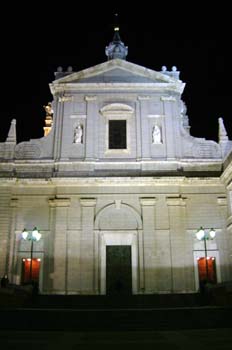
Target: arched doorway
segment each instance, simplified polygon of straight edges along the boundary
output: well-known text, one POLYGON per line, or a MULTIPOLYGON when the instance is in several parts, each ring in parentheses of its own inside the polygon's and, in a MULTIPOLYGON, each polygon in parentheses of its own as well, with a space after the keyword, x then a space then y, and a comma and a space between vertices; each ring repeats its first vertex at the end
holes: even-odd
MULTIPOLYGON (((97 214, 95 222, 95 246, 98 252, 98 257, 96 267, 96 274, 98 289, 101 294, 120 295, 137 294, 139 289, 140 272, 143 269, 139 266, 139 262, 144 260, 138 255, 139 247, 139 236, 142 232, 141 228, 142 224, 139 214, 130 206, 119 201, 104 208, 97 214)), ((142 248, 139 253, 142 255, 142 248)))

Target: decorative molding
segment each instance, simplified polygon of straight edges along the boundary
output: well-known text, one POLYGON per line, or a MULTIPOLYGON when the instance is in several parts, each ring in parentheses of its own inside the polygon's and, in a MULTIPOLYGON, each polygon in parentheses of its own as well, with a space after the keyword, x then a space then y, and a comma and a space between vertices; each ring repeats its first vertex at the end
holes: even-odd
POLYGON ((161 98, 161 101, 165 101, 174 102, 176 101, 176 98, 172 96, 161 96, 160 100, 161 98))
POLYGON ((150 114, 146 116, 148 117, 146 118, 157 118, 155 119, 160 118, 164 118, 165 116, 166 115, 153 114, 155 115, 150 114))
POLYGON ((145 198, 140 198, 140 204, 143 206, 153 206, 155 205, 157 200, 156 199, 155 197, 143 197, 145 198))
POLYGON ((100 111, 101 115, 106 116, 111 116, 120 115, 118 116, 130 115, 134 113, 134 109, 130 106, 126 104, 120 103, 113 103, 105 105, 102 109, 101 107, 100 111))
POLYGON ((49 199, 49 205, 52 207, 69 207, 71 202, 70 198, 55 198, 53 199, 49 199))
POLYGON ((96 206, 96 202, 98 201, 94 198, 80 198, 80 202, 82 207, 92 207, 96 206))
POLYGON ((18 198, 11 198, 10 206, 13 207, 18 207, 19 206, 19 202, 18 198))
POLYGON ((62 96, 64 97, 59 97, 59 100, 58 98, 59 103, 66 102, 72 102, 74 100, 74 96, 62 96))
POLYGON ((150 100, 151 98, 151 96, 145 95, 140 95, 136 98, 140 101, 146 100, 150 100))
POLYGON ((178 197, 166 197, 166 201, 167 205, 172 206, 186 206, 186 198, 178 197))
POLYGON ((130 154, 130 149, 129 147, 126 149, 108 149, 105 151, 105 155, 110 156, 110 155, 114 156, 117 155, 121 155, 121 156, 130 154))
POLYGON ((70 119, 75 119, 79 118, 82 119, 86 119, 87 116, 83 114, 72 114, 71 116, 70 114, 70 119))
POLYGON ((227 198, 225 197, 218 197, 217 200, 218 205, 221 205, 226 206, 227 204, 227 198))
POLYGON ((96 95, 92 95, 92 97, 90 94, 89 96, 85 96, 85 101, 93 101, 97 100, 97 96, 96 95))

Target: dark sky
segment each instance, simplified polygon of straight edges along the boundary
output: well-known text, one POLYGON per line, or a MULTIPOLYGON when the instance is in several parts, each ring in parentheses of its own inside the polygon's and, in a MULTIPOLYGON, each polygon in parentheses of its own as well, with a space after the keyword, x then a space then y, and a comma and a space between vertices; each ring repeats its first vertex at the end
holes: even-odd
MULTIPOLYGON (((48 84, 54 80, 54 73, 60 64, 66 69, 70 64, 76 72, 106 61, 105 47, 112 40, 115 9, 108 7, 105 12, 91 9, 89 15, 82 11, 75 11, 70 7, 65 9, 65 16, 61 16, 62 8, 52 13, 46 10, 38 12, 39 18, 23 15, 13 23, 15 31, 6 35, 3 31, 1 77, 2 93, 0 141, 4 141, 7 135, 11 119, 17 119, 17 138, 18 142, 32 138, 38 138, 43 136, 43 130, 45 114, 43 106, 52 100, 48 84)), ((165 11, 161 17, 149 10, 145 13, 138 11, 129 12, 119 11, 119 21, 121 38, 130 51, 126 60, 160 72, 162 66, 166 65, 169 71, 174 64, 180 71, 180 79, 186 83, 186 87, 182 97, 186 104, 191 128, 191 135, 216 140, 218 135, 218 118, 222 117, 228 132, 228 136, 232 139, 232 114, 231 69, 230 38, 226 28, 220 26, 220 30, 205 32, 196 30, 194 36, 189 34, 189 29, 185 16, 185 21, 175 13, 174 19, 170 24, 170 12, 168 17, 165 11)), ((205 27, 211 26, 212 22, 206 22, 205 27)), ((36 7, 30 10, 35 14, 36 7)), ((198 18, 194 17, 197 25, 198 18)))

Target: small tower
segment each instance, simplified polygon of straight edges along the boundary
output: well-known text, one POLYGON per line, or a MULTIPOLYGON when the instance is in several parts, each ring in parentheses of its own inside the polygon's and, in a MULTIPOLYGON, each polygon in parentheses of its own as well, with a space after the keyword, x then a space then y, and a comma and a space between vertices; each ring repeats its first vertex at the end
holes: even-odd
POLYGON ((54 113, 53 111, 51 102, 50 102, 45 106, 43 106, 46 112, 45 125, 45 127, 43 127, 44 131, 44 136, 47 136, 50 132, 52 127, 53 119, 53 113, 54 113))
POLYGON ((119 33, 119 28, 120 27, 116 26, 114 28, 114 35, 113 40, 114 41, 110 42, 109 46, 106 46, 105 51, 105 53, 108 58, 108 60, 115 59, 117 58, 126 60, 126 57, 128 53, 128 49, 121 40, 119 33))

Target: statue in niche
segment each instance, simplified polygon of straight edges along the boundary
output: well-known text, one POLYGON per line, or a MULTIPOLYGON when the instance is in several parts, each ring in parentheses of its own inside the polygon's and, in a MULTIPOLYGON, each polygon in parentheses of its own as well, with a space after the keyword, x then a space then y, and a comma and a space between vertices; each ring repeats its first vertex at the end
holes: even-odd
POLYGON ((54 111, 53 111, 52 107, 52 103, 50 102, 45 106, 43 106, 44 109, 46 113, 46 116, 53 116, 54 111))
POLYGON ((189 133, 190 128, 189 123, 189 119, 187 113, 187 108, 185 102, 181 100, 180 103, 181 101, 181 105, 180 109, 181 108, 180 112, 182 120, 182 124, 185 130, 189 133))
POLYGON ((83 143, 83 128, 81 124, 78 124, 75 129, 74 132, 74 143, 83 143))
POLYGON ((152 133, 152 143, 154 144, 158 144, 162 143, 161 132, 161 128, 157 125, 156 124, 153 128, 152 133))

